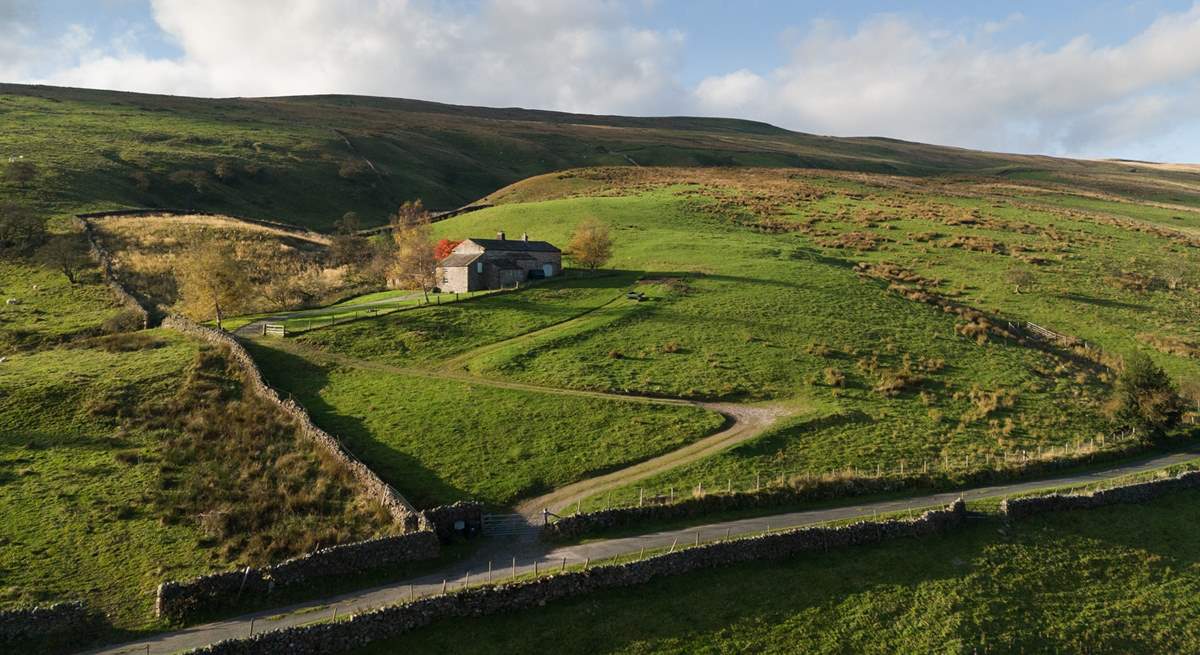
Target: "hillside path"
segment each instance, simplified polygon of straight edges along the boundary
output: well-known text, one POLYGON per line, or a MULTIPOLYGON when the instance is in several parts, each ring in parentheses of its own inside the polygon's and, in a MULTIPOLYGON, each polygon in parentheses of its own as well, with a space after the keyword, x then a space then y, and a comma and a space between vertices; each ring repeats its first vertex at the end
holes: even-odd
POLYGON ((338 616, 365 611, 440 592, 444 582, 449 590, 455 590, 467 582, 486 582, 490 565, 494 582, 518 575, 558 569, 564 561, 569 565, 621 556, 635 556, 646 550, 682 546, 734 536, 800 527, 827 522, 919 509, 947 504, 960 497, 969 500, 1001 497, 1048 488, 1094 483, 1184 462, 1200 456, 1200 451, 1193 450, 1139 459, 1100 470, 1059 477, 904 498, 884 500, 720 522, 561 547, 548 546, 528 537, 492 538, 484 541, 476 555, 420 577, 372 588, 250 614, 156 635, 134 642, 87 651, 88 655, 131 655, 137 653, 160 655, 201 647, 214 642, 249 635, 252 620, 257 633, 330 619, 336 607, 338 616))

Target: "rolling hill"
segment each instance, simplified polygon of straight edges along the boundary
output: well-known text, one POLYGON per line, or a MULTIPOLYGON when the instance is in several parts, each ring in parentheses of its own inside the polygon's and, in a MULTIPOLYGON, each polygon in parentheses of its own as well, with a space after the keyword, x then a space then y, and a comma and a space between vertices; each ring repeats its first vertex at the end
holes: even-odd
POLYGON ((205 210, 246 217, 280 220, 324 230, 346 211, 356 211, 366 225, 380 224, 402 200, 420 198, 433 209, 447 209, 466 204, 516 181, 542 173, 582 166, 745 166, 831 169, 922 176, 993 175, 1050 185, 1063 182, 1082 192, 1149 197, 1166 204, 1200 206, 1200 171, 1123 162, 1097 162, 990 153, 879 138, 836 138, 793 132, 753 121, 686 117, 637 118, 447 105, 413 100, 333 95, 292 97, 205 99, 0 83, 0 191, 47 214, 150 206, 205 210), (14 162, 32 162, 33 174, 9 175, 14 162))

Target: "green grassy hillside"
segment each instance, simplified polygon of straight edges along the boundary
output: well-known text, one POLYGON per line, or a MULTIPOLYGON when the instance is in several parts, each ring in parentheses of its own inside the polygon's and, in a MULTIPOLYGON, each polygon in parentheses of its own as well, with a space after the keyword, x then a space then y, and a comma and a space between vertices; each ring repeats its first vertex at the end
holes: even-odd
MULTIPOLYGON (((723 453, 653 476, 615 494, 617 500, 637 499, 638 489, 745 488, 758 478, 907 467, 908 472, 953 461, 957 468, 981 468, 1010 457, 1108 440, 1114 431, 1103 410, 1120 357, 1136 348, 1148 351, 1192 394, 1200 367, 1200 332, 1189 316, 1200 315, 1200 238, 1192 234, 1200 212, 1180 210, 1170 219, 1146 202, 1104 200, 1104 210, 1070 207, 1066 195, 1016 183, 925 181, 902 177, 786 169, 654 169, 604 168, 572 171, 529 179, 490 196, 494 206, 437 223, 438 236, 461 239, 506 230, 565 245, 574 226, 588 217, 608 224, 615 240, 612 270, 602 275, 579 274, 521 291, 314 330, 300 337, 296 357, 442 374, 447 371, 545 388, 803 406, 811 410, 723 453), (1046 344, 1020 335, 1024 321, 1047 325, 1076 341, 1046 344), (647 301, 633 303, 622 296, 638 279, 647 301)), ((397 424, 385 408, 357 402, 351 414, 381 435, 397 424)), ((328 374, 305 397, 322 403, 344 394, 328 374)), ((276 372, 277 383, 301 393, 305 376, 276 372)), ((365 376, 361 382, 391 388, 381 377, 365 376)), ((335 414, 318 417, 345 431, 335 414)))
POLYGON ((1119 195, 1151 188, 1158 202, 1200 207, 1200 194, 1193 187, 1200 173, 1124 163, 1083 162, 1039 157, 993 154, 877 138, 833 138, 797 133, 750 121, 685 117, 640 118, 456 106, 410 100, 347 96, 205 99, 35 86, 0 84, 0 169, 12 159, 33 164, 33 176, 19 181, 0 174, 0 191, 50 214, 144 206, 199 209, 325 228, 347 211, 357 211, 367 224, 379 224, 403 200, 421 198, 433 208, 455 208, 531 175, 574 167, 602 165, 785 166, 924 175, 995 174, 1040 184, 1068 183, 1077 188, 1119 195))

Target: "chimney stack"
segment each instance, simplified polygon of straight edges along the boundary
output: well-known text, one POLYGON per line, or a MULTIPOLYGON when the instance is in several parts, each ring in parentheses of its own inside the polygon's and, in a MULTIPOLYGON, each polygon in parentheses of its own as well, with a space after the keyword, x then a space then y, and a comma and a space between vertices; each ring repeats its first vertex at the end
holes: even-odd
POLYGON ((528 236, 527 232, 523 232, 522 235, 522 241, 524 242, 528 242, 528 236))
POLYGON ((499 231, 497 234, 497 239, 502 241, 507 239, 504 231, 499 231))

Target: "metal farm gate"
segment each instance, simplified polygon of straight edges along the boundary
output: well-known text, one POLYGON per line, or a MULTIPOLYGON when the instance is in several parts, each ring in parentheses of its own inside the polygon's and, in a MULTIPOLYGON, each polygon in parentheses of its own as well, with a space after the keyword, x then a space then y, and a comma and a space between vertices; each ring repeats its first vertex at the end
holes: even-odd
POLYGON ((527 517, 519 514, 483 514, 482 519, 482 531, 485 536, 501 536, 524 535, 537 531, 537 527, 531 523, 527 517))

